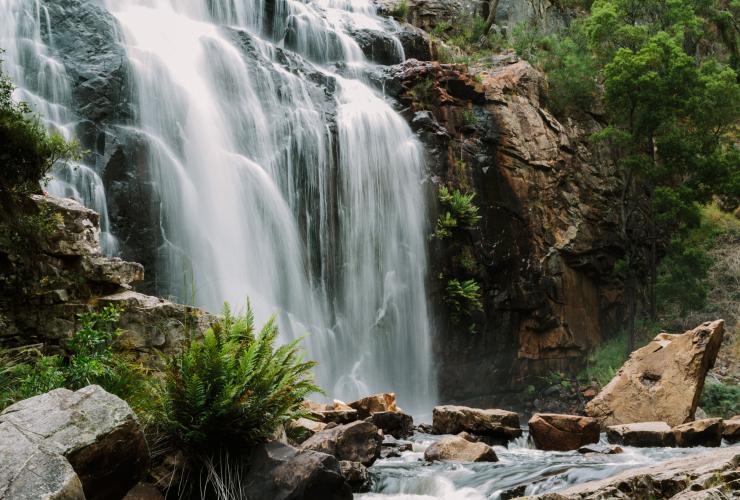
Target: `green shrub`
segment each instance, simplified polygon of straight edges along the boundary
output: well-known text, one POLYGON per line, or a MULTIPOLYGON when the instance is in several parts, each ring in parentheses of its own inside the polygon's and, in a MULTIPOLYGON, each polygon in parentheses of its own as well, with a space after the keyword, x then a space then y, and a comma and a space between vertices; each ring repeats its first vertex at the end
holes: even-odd
POLYGON ((587 383, 595 379, 601 387, 605 386, 611 380, 627 359, 628 355, 627 351, 628 341, 626 333, 623 333, 615 337, 606 341, 596 348, 586 359, 587 364, 580 374, 578 378, 587 383))
POLYGON ((255 331, 254 316, 250 306, 245 315, 234 317, 226 306, 222 319, 206 332, 202 341, 191 340, 182 353, 167 360, 164 383, 159 389, 159 406, 156 418, 164 435, 177 447, 188 451, 195 456, 207 457, 224 450, 243 450, 266 439, 274 433, 278 426, 303 414, 300 403, 309 394, 321 391, 313 382, 311 370, 316 363, 303 361, 298 348, 299 340, 277 348, 273 347, 279 332, 274 318, 267 322, 259 332, 255 331))
POLYGON ((448 280, 444 299, 449 309, 451 318, 454 323, 458 323, 465 317, 469 317, 475 312, 482 311, 480 288, 479 284, 473 279, 461 281, 457 279, 448 280))
POLYGON ((740 414, 740 387, 736 384, 718 382, 707 379, 700 399, 699 406, 705 411, 708 416, 727 418, 740 414))
POLYGON ((9 193, 25 194, 38 191, 40 182, 44 180, 52 167, 57 161, 76 158, 80 155, 77 142, 67 142, 60 134, 47 132, 39 117, 31 114, 31 108, 24 102, 17 103, 12 98, 14 87, 11 81, 2 71, 2 62, 0 59, 0 188, 9 193))
POLYGON ((405 21, 408 13, 409 7, 408 0, 401 0, 395 5, 394 9, 390 11, 389 15, 399 21, 405 21))

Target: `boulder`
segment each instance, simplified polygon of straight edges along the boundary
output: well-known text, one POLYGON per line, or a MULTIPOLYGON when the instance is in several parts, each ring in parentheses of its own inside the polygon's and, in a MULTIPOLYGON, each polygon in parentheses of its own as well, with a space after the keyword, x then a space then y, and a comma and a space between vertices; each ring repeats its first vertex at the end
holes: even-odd
POLYGON ((426 449, 424 455, 425 461, 450 461, 473 462, 495 462, 499 460, 492 448, 484 443, 476 442, 471 442, 458 436, 444 436, 426 449))
POLYGON ((354 462, 359 462, 367 466, 371 465, 380 455, 381 445, 383 439, 378 432, 378 428, 369 422, 361 421, 356 421, 349 424, 340 425, 318 432, 302 443, 301 449, 317 451, 335 456, 339 460, 346 460, 354 462))
POLYGON ((731 418, 723 421, 722 437, 726 440, 731 443, 735 443, 740 441, 740 415, 731 418))
POLYGON ((679 335, 661 333, 647 345, 633 352, 617 374, 601 392, 586 405, 586 413, 599 421, 603 427, 634 422, 663 421, 672 426, 683 424, 692 420, 703 388, 705 376, 714 363, 724 335, 724 320, 718 320, 713 322, 707 322, 694 329, 679 335))
POLYGON ((585 446, 578 448, 578 452, 584 454, 592 454, 590 453, 609 455, 614 454, 618 454, 623 453, 623 449, 621 447, 613 445, 590 444, 585 446))
POLYGON ((329 500, 348 500, 352 498, 352 490, 342 474, 337 459, 331 455, 311 450, 299 449, 277 442, 269 442, 259 447, 251 453, 249 471, 241 483, 250 500, 324 499, 329 500))
POLYGON ((414 448, 412 442, 406 441, 398 440, 391 435, 385 435, 381 447, 381 458, 400 457, 402 452, 406 451, 410 451, 414 448))
POLYGON ((670 426, 664 422, 643 422, 639 423, 610 426, 606 428, 607 438, 610 443, 628 446, 643 447, 670 447, 675 446, 675 439, 674 434, 670 426))
POLYGON ((433 408, 433 420, 432 429, 435 434, 457 434, 463 431, 471 433, 477 436, 484 436, 505 442, 522 435, 518 413, 497 409, 478 409, 461 406, 444 405, 433 408))
POLYGON ((159 490, 154 485, 141 483, 137 485, 129 491, 123 499, 124 500, 165 500, 165 498, 159 490))
POLYGON ((675 438, 676 446, 683 447, 705 446, 714 447, 720 446, 722 438, 722 432, 723 426, 722 419, 718 418, 710 418, 687 423, 673 428, 673 433, 675 438))
POLYGON ((599 442, 600 426, 594 418, 572 415, 544 413, 536 413, 528 422, 530 435, 538 449, 560 451, 574 450, 588 444, 599 442))
POLYGON ((354 492, 363 492, 368 491, 370 484, 370 478, 366 467, 362 464, 358 462, 344 461, 345 460, 339 462, 342 475, 350 485, 354 492))
POLYGON ((631 469, 605 479, 585 483, 553 493, 527 497, 528 500, 628 499, 676 498, 687 499, 729 498, 726 494, 711 496, 710 491, 718 486, 732 494, 730 481, 734 481, 737 475, 732 473, 740 466, 740 451, 732 448, 724 448, 709 452, 660 462, 650 466, 631 469))
MULTIPOLYGON (((55 454, 68 462, 82 485, 87 499, 121 498, 136 484, 148 465, 149 451, 136 417, 128 405, 121 399, 93 385, 74 392, 66 389, 57 389, 12 405, 0 414, 0 426, 15 429, 35 444, 41 454, 55 454)), ((65 483, 73 487, 75 480, 65 478, 65 483)), ((43 461, 61 464, 59 460, 50 458, 43 461)), ((57 468, 60 474, 65 468, 57 468)))
POLYGON ((413 432, 413 419, 410 415, 397 411, 374 412, 368 419, 377 427, 382 430, 384 434, 400 439, 410 436, 413 432))
POLYGON ((394 393, 379 393, 349 403, 349 406, 358 411, 358 418, 365 419, 374 413, 385 412, 393 412, 398 411, 396 403, 396 398, 394 393))
POLYGON ((308 400, 304 400, 302 404, 310 413, 315 420, 328 424, 328 423, 345 424, 358 420, 358 411, 343 402, 336 400, 331 404, 327 404, 319 403, 308 400))

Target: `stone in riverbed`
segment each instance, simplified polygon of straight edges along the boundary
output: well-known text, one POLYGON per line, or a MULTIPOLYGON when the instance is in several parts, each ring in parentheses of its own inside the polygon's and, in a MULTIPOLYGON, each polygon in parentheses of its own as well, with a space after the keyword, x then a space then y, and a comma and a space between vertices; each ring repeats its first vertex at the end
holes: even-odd
POLYGON ((722 437, 730 443, 734 443, 740 441, 740 414, 727 420, 723 420, 723 424, 722 437))
POLYGON ((484 443, 467 441, 467 440, 458 436, 445 436, 440 439, 429 446, 424 453, 424 459, 427 461, 450 461, 473 462, 495 462, 499 460, 492 448, 484 443))
POLYGON ((433 420, 432 429, 435 434, 456 434, 465 431, 480 437, 492 438, 496 441, 505 443, 514 438, 521 436, 522 432, 519 423, 519 417, 517 413, 498 409, 480 409, 450 405, 436 406, 433 410, 433 420))
POLYGON ((707 371, 713 366, 724 336, 724 320, 718 320, 713 322, 707 322, 694 329, 679 335, 661 333, 647 345, 633 352, 617 374, 601 392, 586 405, 586 413, 600 421, 602 427, 633 422, 663 421, 673 427, 693 420, 707 371))
POLYGON ((248 492, 250 500, 304 499, 349 500, 353 497, 351 488, 342 475, 339 463, 336 458, 331 455, 311 450, 298 449, 278 442, 269 442, 254 450, 250 459, 251 463, 248 474, 241 482, 244 492, 248 492))
POLYGON ((591 454, 591 453, 608 455, 613 454, 618 454, 623 453, 623 449, 620 447, 615 445, 611 445, 589 444, 578 449, 578 452, 584 454, 591 454))
POLYGON ((598 442, 600 430, 598 422, 594 418, 572 415, 537 413, 528 422, 530 434, 537 448, 544 450, 563 451, 575 450, 585 445, 598 442))
POLYGON ((671 447, 675 446, 675 439, 674 434, 670 426, 664 422, 643 422, 639 423, 625 424, 606 427, 606 432, 609 443, 638 447, 671 447))
POLYGON ((394 393, 379 393, 348 403, 349 406, 358 412, 358 418, 364 419, 375 413, 386 412, 395 412, 399 410, 396 404, 396 398, 394 393))
POLYGON ((397 411, 384 411, 375 413, 368 417, 373 424, 382 430, 384 434, 391 435, 395 438, 400 439, 410 436, 413 432, 413 419, 410 415, 397 411))
POLYGON ((687 447, 702 446, 715 447, 720 446, 722 438, 722 427, 723 429, 722 419, 715 418, 700 420, 677 426, 672 429, 675 437, 676 446, 681 447, 687 447))
POLYGON ((368 491, 370 484, 370 478, 366 467, 362 464, 358 462, 353 462, 344 460, 339 462, 342 475, 350 485, 353 491, 359 493, 368 491))
POLYGON ((378 432, 378 428, 369 422, 361 421, 356 421, 349 424, 327 428, 313 435, 301 445, 301 449, 305 449, 317 451, 335 456, 339 460, 346 460, 354 462, 359 462, 367 466, 371 465, 380 455, 381 445, 383 439, 378 432))

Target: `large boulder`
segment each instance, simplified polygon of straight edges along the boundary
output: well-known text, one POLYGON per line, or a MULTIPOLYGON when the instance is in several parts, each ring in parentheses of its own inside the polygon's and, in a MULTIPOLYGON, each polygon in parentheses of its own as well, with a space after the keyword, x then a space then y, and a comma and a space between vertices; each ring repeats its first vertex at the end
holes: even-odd
POLYGON ((370 485, 370 477, 366 467, 362 464, 358 462, 344 461, 339 462, 342 475, 350 485, 354 492, 363 492, 368 490, 370 485))
POLYGON ((250 500, 297 500, 306 499, 347 500, 352 498, 351 488, 342 475, 339 463, 336 458, 328 454, 310 450, 300 450, 280 442, 269 442, 253 451, 250 460, 250 467, 247 476, 240 482, 243 486, 243 491, 247 492, 250 500))
POLYGON ((518 413, 497 409, 478 409, 461 406, 445 405, 434 407, 433 412, 433 422, 432 426, 434 434, 457 434, 464 431, 480 436, 488 437, 505 442, 522 435, 518 413))
POLYGON ((478 442, 471 442, 459 436, 444 436, 439 440, 432 444, 425 450, 424 457, 426 461, 451 461, 474 462, 495 462, 499 460, 491 447, 484 443, 478 442))
POLYGON ((335 456, 339 460, 345 460, 353 462, 359 462, 367 466, 371 465, 380 455, 381 447, 383 439, 379 433, 378 428, 369 422, 361 421, 356 421, 349 424, 340 425, 318 432, 302 443, 301 449, 317 451, 335 456))
POLYGON ((607 438, 610 443, 639 447, 671 447, 675 445, 675 439, 674 434, 670 426, 664 422, 642 422, 640 423, 626 424, 611 426, 606 428, 607 438))
MULTIPOLYGON (((29 450, 30 456, 40 457, 49 455, 41 461, 45 464, 52 464, 58 479, 74 489, 74 481, 69 476, 69 469, 63 467, 60 460, 48 454, 56 455, 69 464, 81 483, 87 499, 122 498, 130 488, 136 484, 148 465, 149 453, 145 439, 134 413, 124 401, 96 386, 89 386, 75 392, 65 389, 57 389, 12 405, 0 414, 0 428, 15 429, 29 440, 22 446, 29 450), (32 453, 33 445, 38 449, 32 453)), ((11 478, 11 484, 5 486, 12 488, 17 479, 11 478)))
POLYGON ((684 499, 736 498, 731 489, 735 486, 728 483, 737 479, 736 471, 740 464, 740 451, 732 448, 724 448, 706 453, 659 462, 653 465, 628 470, 606 479, 588 482, 554 493, 548 493, 527 498, 531 500, 631 499, 660 499, 667 498, 684 499), (712 489, 718 493, 714 495, 712 489))
POLYGON ((539 413, 534 415, 528 422, 530 435, 538 449, 546 450, 565 451, 578 449, 587 444, 599 442, 600 426, 595 419, 588 417, 573 415, 539 413))
POLYGON ((710 418, 687 423, 677 426, 672 429, 676 442, 676 446, 683 447, 705 446, 714 447, 720 446, 722 439, 722 432, 723 426, 722 419, 718 418, 710 418))
POLYGON ((636 422, 663 421, 672 426, 683 424, 692 420, 703 388, 705 376, 714 363, 724 335, 724 320, 719 320, 712 322, 707 322, 694 329, 679 335, 661 333, 647 345, 633 352, 618 373, 602 391, 586 405, 586 413, 598 420, 604 427, 619 424, 636 422))

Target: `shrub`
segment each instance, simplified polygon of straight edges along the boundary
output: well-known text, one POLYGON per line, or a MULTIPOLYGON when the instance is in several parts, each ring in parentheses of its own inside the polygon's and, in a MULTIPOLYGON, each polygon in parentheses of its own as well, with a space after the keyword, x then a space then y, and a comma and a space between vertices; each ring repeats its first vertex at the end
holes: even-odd
POLYGON ((408 0, 400 0, 395 6, 389 13, 391 17, 392 17, 399 21, 405 21, 408 13, 409 7, 408 0))
POLYGON ((603 343, 590 353, 586 359, 586 366, 579 375, 578 378, 587 383, 595 379, 602 388, 611 380, 627 359, 628 355, 627 351, 628 341, 626 333, 623 333, 603 343))
POLYGON ((475 193, 463 193, 457 189, 451 192, 444 186, 440 186, 438 193, 438 197, 440 202, 446 210, 438 218, 433 236, 440 239, 443 239, 451 236, 454 229, 459 227, 469 229, 475 227, 481 218, 478 214, 478 207, 471 202, 475 198, 475 193))
POLYGON ((451 320, 455 323, 459 323, 463 317, 469 317, 475 312, 482 311, 482 307, 479 284, 473 279, 461 281, 457 279, 450 279, 447 284, 444 300, 450 311, 451 320))
POLYGON ((727 418, 740 414, 740 387, 736 384, 707 380, 701 396, 699 406, 705 411, 708 416, 727 418))
POLYGON ((206 457, 231 449, 242 450, 271 436, 279 425, 304 414, 300 404, 307 395, 321 390, 314 384, 310 373, 315 363, 303 361, 298 348, 299 340, 277 348, 273 347, 279 332, 274 317, 257 332, 254 323, 254 315, 250 306, 244 316, 233 316, 227 306, 222 319, 206 332, 202 341, 191 340, 182 353, 167 360, 164 382, 158 390, 160 403, 156 417, 164 434, 176 447, 186 450, 196 457, 206 457))

